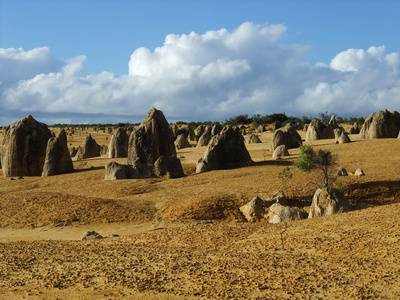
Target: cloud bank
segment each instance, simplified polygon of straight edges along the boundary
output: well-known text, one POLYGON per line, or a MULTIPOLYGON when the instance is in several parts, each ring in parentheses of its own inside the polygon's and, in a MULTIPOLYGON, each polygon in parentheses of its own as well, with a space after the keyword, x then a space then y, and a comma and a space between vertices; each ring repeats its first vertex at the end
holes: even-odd
POLYGON ((17 49, 0 49, 0 124, 6 125, 30 114, 45 123, 95 123, 140 122, 148 110, 152 107, 162 110, 169 121, 179 120, 194 121, 220 121, 239 114, 269 114, 281 112, 294 116, 311 115, 327 111, 334 112, 342 116, 366 116, 375 111, 384 109, 399 110, 400 98, 399 53, 385 53, 385 46, 373 47, 366 49, 349 49, 337 54, 328 65, 319 63, 313 67, 301 59, 309 47, 304 45, 281 43, 287 28, 280 24, 259 25, 247 22, 232 31, 224 29, 200 34, 193 32, 187 35, 167 35, 162 46, 154 49, 138 48, 132 54, 129 62, 129 73, 121 76, 106 72, 83 77, 86 57, 80 56, 65 60, 54 58, 47 47, 29 50, 17 49))

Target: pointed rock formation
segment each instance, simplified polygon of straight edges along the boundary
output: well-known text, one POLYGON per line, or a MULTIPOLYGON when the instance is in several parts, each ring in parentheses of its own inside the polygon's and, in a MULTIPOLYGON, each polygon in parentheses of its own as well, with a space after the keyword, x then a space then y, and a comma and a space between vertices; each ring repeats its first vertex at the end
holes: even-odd
POLYGON ((48 140, 46 152, 45 162, 43 168, 42 176, 49 176, 67 173, 74 171, 72 160, 67 146, 67 138, 66 133, 64 129, 62 129, 57 137, 53 137, 48 140))
POLYGON ((2 146, 1 157, 3 173, 5 177, 20 176, 41 176, 46 156, 46 151, 48 140, 52 137, 51 133, 46 124, 38 122, 30 115, 21 120, 10 125, 6 128, 2 146))
POLYGON ((211 127, 207 127, 204 132, 200 137, 197 144, 197 147, 202 147, 207 146, 210 141, 212 137, 211 130, 212 132, 212 128, 211 127))
POLYGON ((76 160, 80 160, 88 158, 97 157, 101 156, 101 146, 96 143, 95 139, 92 138, 91 134, 89 134, 86 138, 82 145, 78 147, 78 150, 76 154, 74 159, 76 160))
POLYGON ((203 156, 197 164, 196 173, 199 173, 214 170, 248 166, 253 163, 249 153, 245 146, 244 139, 239 130, 236 130, 229 126, 223 128, 220 134, 214 136, 209 143, 207 148, 203 156))
MULTIPOLYGON (((154 170, 154 163, 162 156, 172 157, 177 158, 174 142, 174 135, 163 113, 155 108, 151 108, 142 122, 140 126, 138 126, 132 134, 129 140, 128 151, 128 164, 131 165, 138 170, 139 177, 152 177, 155 175, 154 170)), ((180 165, 181 165, 179 159, 174 161, 180 165)))
POLYGON ((123 158, 128 156, 128 147, 129 137, 124 128, 120 127, 116 129, 116 130, 112 135, 108 149, 108 157, 111 158, 123 158))
POLYGON ((191 145, 188 139, 185 134, 179 134, 174 143, 177 149, 190 148, 191 146, 191 145))

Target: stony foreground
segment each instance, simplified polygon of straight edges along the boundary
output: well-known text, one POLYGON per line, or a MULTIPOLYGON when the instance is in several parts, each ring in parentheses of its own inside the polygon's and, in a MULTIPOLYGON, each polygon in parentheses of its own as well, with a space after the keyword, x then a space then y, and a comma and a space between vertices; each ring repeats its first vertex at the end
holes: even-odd
POLYGON ((289 223, 287 232, 283 234, 285 250, 281 248, 280 232, 284 225, 221 223, 194 223, 175 228, 161 229, 119 238, 88 241, 51 241, 13 242, 0 245, 0 291, 3 299, 27 296, 38 299, 57 297, 73 299, 91 297, 106 299, 122 297, 174 299, 180 296, 184 298, 283 299, 303 299, 307 297, 314 299, 395 299, 400 297, 400 239, 399 222, 400 204, 395 204, 338 215, 289 223), (367 220, 370 226, 363 225, 367 220))

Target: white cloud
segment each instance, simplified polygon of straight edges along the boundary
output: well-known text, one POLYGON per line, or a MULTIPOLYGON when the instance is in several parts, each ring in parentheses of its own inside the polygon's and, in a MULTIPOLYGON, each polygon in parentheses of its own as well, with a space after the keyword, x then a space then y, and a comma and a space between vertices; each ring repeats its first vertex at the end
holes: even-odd
POLYGON ((36 75, 42 73, 49 73, 58 70, 62 64, 63 61, 53 58, 48 47, 42 47, 26 51, 21 48, 16 49, 14 48, 7 48, 9 49, 0 48, 0 83, 7 84, 14 83, 20 80, 23 80, 31 78, 36 75))
POLYGON ((399 69, 399 53, 387 53, 384 46, 361 49, 350 49, 337 54, 329 65, 321 64, 311 66, 301 61, 301 56, 308 47, 303 45, 285 45, 280 42, 287 29, 284 25, 259 25, 247 22, 232 31, 224 29, 200 34, 193 32, 187 35, 167 35, 164 44, 153 51, 145 48, 138 48, 132 53, 129 63, 129 73, 118 77, 108 72, 83 77, 86 56, 79 56, 63 61, 53 58, 47 46, 26 51, 22 49, 0 49, 0 122, 6 122, 5 114, 16 113, 24 115, 37 112, 53 122, 57 118, 61 120, 75 120, 80 114, 87 120, 99 120, 99 115, 107 119, 103 122, 140 121, 151 106, 161 109, 169 120, 221 120, 239 114, 270 114, 278 112, 299 116, 329 111, 344 115, 367 115, 374 111, 386 108, 390 110, 399 109, 400 86, 399 69))
POLYGON ((321 81, 315 85, 306 88, 303 94, 296 101, 297 106, 301 105, 311 112, 324 111, 324 110, 333 111, 341 115, 347 114, 356 115, 367 115, 375 111, 384 109, 395 110, 400 110, 399 102, 400 98, 400 80, 398 72, 399 66, 399 57, 398 53, 385 54, 385 47, 381 46, 379 47, 371 47, 367 50, 359 49, 350 49, 340 53, 333 58, 330 64, 330 69, 339 71, 339 80, 321 81))

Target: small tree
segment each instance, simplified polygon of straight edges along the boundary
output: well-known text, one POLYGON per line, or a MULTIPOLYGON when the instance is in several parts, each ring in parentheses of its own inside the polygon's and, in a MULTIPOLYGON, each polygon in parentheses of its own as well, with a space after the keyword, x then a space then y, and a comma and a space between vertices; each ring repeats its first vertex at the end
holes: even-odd
POLYGON ((293 173, 291 171, 290 167, 287 167, 283 169, 282 172, 278 173, 278 178, 281 179, 284 193, 288 198, 289 194, 288 196, 289 191, 288 188, 290 185, 290 181, 293 177, 293 173))
POLYGON ((330 171, 332 167, 336 165, 337 161, 337 156, 333 154, 330 150, 324 150, 322 149, 314 150, 312 146, 302 145, 300 148, 300 153, 299 157, 294 164, 295 167, 302 171, 310 172, 314 170, 320 171, 322 174, 322 182, 324 188, 328 188, 332 183, 331 180, 330 171))

